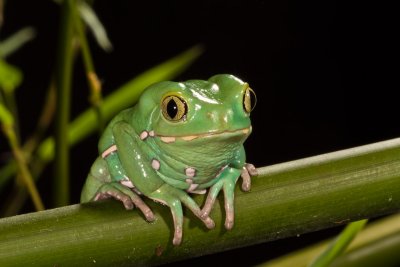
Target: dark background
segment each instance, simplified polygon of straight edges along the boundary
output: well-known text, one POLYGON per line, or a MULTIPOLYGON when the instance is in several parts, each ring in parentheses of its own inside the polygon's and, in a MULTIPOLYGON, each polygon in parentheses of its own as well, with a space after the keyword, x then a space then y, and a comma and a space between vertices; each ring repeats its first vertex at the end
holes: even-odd
MULTIPOLYGON (((248 161, 258 166, 263 166, 388 139, 400 136, 400 128, 398 124, 398 45, 395 41, 399 32, 393 7, 378 2, 320 1, 204 1, 162 1, 96 0, 94 7, 107 30, 114 47, 113 53, 104 53, 96 44, 90 35, 89 39, 97 72, 103 83, 105 95, 141 72, 177 54, 193 45, 201 43, 205 48, 205 53, 190 69, 179 76, 176 80, 205 79, 217 73, 231 73, 247 81, 257 94, 258 104, 252 115, 253 133, 246 143, 248 161)), ((34 129, 54 67, 59 18, 59 6, 51 1, 32 1, 12 0, 5 4, 5 23, 0 33, 1 40, 20 28, 30 25, 36 28, 37 34, 35 39, 9 58, 8 62, 21 68, 24 73, 24 83, 18 90, 18 100, 24 138, 28 136, 34 129)), ((238 264, 254 264, 338 231, 337 229, 302 236, 192 260, 191 264, 201 265, 220 259, 238 264)), ((72 200, 75 204, 79 201, 79 193, 91 164, 97 153, 97 137, 93 136, 71 150, 71 165, 73 188, 72 200)), ((79 58, 76 62, 73 95, 72 118, 88 107, 88 91, 81 62, 79 58)), ((42 195, 49 195, 52 171, 47 171, 39 184, 42 195)), ((6 150, 5 141, 1 138, 1 151, 6 150)))

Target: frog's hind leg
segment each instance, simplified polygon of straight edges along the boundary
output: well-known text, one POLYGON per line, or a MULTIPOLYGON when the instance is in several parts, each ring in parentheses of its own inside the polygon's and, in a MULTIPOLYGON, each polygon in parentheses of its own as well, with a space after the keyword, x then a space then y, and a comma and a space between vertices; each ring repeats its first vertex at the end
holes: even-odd
POLYGON ((98 158, 93 165, 87 179, 81 194, 81 202, 97 201, 103 199, 114 198, 122 202, 125 208, 129 210, 134 208, 134 206, 138 207, 142 212, 146 218, 147 221, 154 221, 155 218, 153 213, 149 207, 143 201, 138 194, 133 191, 129 188, 123 185, 118 182, 113 182, 109 173, 107 166, 107 164, 104 159, 98 158))

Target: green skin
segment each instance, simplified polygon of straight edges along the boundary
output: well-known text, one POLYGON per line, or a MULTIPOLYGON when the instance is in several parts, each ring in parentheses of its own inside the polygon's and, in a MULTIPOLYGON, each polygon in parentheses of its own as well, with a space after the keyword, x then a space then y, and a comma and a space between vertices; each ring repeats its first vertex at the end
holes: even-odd
POLYGON ((128 210, 136 206, 141 210, 148 221, 154 221, 154 214, 142 200, 140 194, 170 207, 174 223, 174 232, 173 245, 181 244, 183 219, 182 204, 191 210, 210 229, 216 227, 209 215, 220 189, 224 191, 226 216, 225 228, 232 229, 234 221, 234 188, 239 176, 243 178, 242 188, 246 191, 250 190, 251 175, 257 175, 254 166, 245 162, 245 154, 243 143, 251 132, 250 110, 245 108, 243 102, 248 91, 248 84, 231 75, 222 74, 211 77, 208 81, 194 80, 183 82, 160 82, 149 87, 143 92, 137 105, 118 114, 108 125, 99 142, 100 155, 93 164, 81 194, 81 202, 93 201, 112 197, 121 201, 128 210), (174 121, 163 113, 163 100, 170 95, 177 96, 186 103, 186 111, 180 120, 174 121), (209 188, 208 195, 202 210, 191 197, 191 193, 203 193, 209 188))

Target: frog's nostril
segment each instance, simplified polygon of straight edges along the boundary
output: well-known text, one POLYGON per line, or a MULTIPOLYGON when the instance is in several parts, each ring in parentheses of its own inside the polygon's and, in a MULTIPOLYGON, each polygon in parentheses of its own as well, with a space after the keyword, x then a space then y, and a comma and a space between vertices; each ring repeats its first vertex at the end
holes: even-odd
POLYGON ((215 120, 215 114, 212 112, 207 112, 207 118, 212 119, 210 120, 215 120))

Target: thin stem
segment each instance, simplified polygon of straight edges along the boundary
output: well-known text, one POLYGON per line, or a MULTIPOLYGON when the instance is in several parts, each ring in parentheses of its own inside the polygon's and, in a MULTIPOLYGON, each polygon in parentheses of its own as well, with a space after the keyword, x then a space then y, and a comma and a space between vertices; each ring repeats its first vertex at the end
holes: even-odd
POLYGON ((4 98, 6 106, 11 112, 14 119, 14 123, 13 125, 15 134, 19 144, 20 142, 20 137, 19 120, 18 109, 17 104, 15 98, 14 90, 4 90, 4 98))
POLYGON ((86 75, 90 92, 90 102, 94 109, 96 114, 99 126, 99 132, 101 133, 104 128, 104 120, 101 111, 100 106, 102 102, 102 89, 101 84, 95 71, 94 65, 84 29, 81 19, 79 15, 78 6, 76 2, 74 2, 73 13, 76 31, 80 42, 83 59, 84 65, 86 71, 86 75))
POLYGON ((31 174, 28 168, 22 151, 15 133, 13 127, 9 125, 3 125, 3 130, 8 140, 13 153, 16 160, 20 175, 24 184, 25 184, 32 199, 36 210, 39 211, 44 210, 44 206, 40 196, 34 182, 31 174))
POLYGON ((70 110, 71 85, 72 81, 73 55, 72 39, 73 37, 73 16, 72 9, 74 4, 74 0, 64 0, 62 6, 61 22, 60 33, 56 75, 57 103, 56 121, 55 152, 55 169, 54 196, 55 206, 61 206, 69 204, 69 158, 68 133, 69 114, 70 110))

